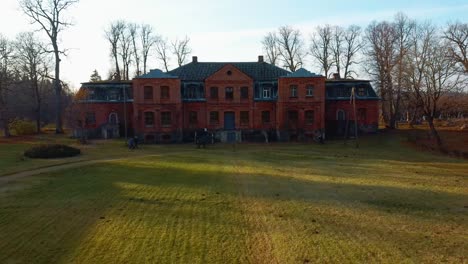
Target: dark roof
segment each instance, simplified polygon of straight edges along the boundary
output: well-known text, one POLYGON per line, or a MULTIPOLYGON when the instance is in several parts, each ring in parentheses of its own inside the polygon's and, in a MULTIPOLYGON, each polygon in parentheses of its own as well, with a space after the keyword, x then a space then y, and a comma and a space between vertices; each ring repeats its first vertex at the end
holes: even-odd
POLYGON ((232 65, 256 81, 271 81, 276 80, 280 77, 283 77, 291 73, 288 71, 265 62, 192 62, 168 72, 170 75, 177 76, 183 81, 203 81, 226 65, 232 65))
POLYGON ((81 84, 81 87, 84 88, 84 87, 89 88, 98 88, 109 89, 127 87, 131 87, 132 85, 132 81, 99 81, 97 82, 85 82, 81 84))
POLYGON ((366 96, 357 96, 357 99, 366 100, 379 100, 379 98, 368 80, 363 80, 343 79, 337 80, 331 79, 326 81, 326 100, 349 100, 351 95, 351 91, 354 86, 356 89, 363 88, 366 90, 366 96))
POLYGON ((159 69, 152 69, 154 70, 149 70, 151 71, 136 78, 152 78, 150 79, 159 78, 165 79, 170 78, 179 78, 176 76, 174 76, 170 74, 166 73, 159 69))
POLYGON ((80 83, 83 85, 98 85, 111 84, 115 85, 126 84, 130 84, 133 82, 130 80, 123 80, 119 81, 111 80, 107 80, 105 81, 87 82, 80 83))
POLYGON ((286 77, 287 78, 302 78, 319 77, 324 77, 321 75, 319 75, 311 72, 303 68, 301 68, 296 71, 288 74, 286 77))

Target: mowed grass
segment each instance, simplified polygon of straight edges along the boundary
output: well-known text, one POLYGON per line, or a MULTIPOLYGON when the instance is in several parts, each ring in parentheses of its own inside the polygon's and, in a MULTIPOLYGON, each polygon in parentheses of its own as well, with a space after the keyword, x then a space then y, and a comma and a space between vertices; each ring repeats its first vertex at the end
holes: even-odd
POLYGON ((152 151, 155 156, 137 157, 26 178, 0 189, 0 263, 347 263, 351 262, 372 263, 466 263, 468 254, 468 165, 466 161, 416 151, 400 144, 399 138, 392 135, 379 135, 361 140, 361 149, 355 149, 350 142, 346 147, 340 140, 323 145, 307 144, 236 145, 217 145, 204 150, 193 149, 193 145, 149 147, 145 151, 152 151))

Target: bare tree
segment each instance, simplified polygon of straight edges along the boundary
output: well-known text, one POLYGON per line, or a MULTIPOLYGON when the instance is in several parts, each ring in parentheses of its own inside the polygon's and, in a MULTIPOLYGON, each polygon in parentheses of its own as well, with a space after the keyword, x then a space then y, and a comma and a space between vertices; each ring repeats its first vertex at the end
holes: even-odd
POLYGON ((65 53, 59 47, 59 34, 66 28, 72 24, 64 19, 64 13, 69 7, 78 2, 78 0, 21 0, 20 4, 23 11, 32 21, 34 23, 39 24, 42 30, 46 33, 50 40, 55 58, 55 66, 54 87, 56 95, 56 133, 63 133, 62 118, 62 84, 60 80, 60 55, 65 53))
POLYGON ((449 55, 455 62, 460 63, 463 67, 465 73, 468 73, 468 23, 455 22, 448 25, 448 27, 444 33, 444 38, 448 40, 449 48, 449 55))
POLYGON ((344 41, 345 33, 343 28, 339 26, 335 26, 331 28, 331 37, 330 50, 332 57, 332 64, 334 64, 337 73, 340 78, 341 76, 341 62, 343 57, 344 51, 344 41))
POLYGON ((373 22, 367 27, 366 34, 366 39, 368 43, 366 54, 368 61, 366 69, 371 76, 376 81, 379 92, 382 99, 381 107, 383 120, 389 128, 395 128, 397 111, 395 107, 398 103, 399 98, 395 97, 395 93, 393 85, 393 72, 395 65, 395 61, 396 53, 395 44, 397 40, 397 35, 393 24, 385 21, 379 23, 373 22))
POLYGON ((333 34, 333 29, 329 24, 324 26, 317 26, 316 30, 311 39, 310 53, 316 60, 321 69, 324 73, 327 78, 329 73, 329 72, 334 63, 334 60, 338 59, 341 54, 342 49, 341 45, 342 45, 343 34, 341 29, 337 28, 335 34, 333 34), (338 38, 337 44, 336 52, 332 47, 332 37, 338 38), (338 58, 333 59, 333 52, 337 53, 336 55, 338 58))
POLYGON ((143 24, 140 28, 140 33, 142 53, 143 70, 143 74, 146 74, 147 70, 147 62, 150 50, 155 45, 158 40, 158 37, 154 35, 154 30, 151 26, 147 24, 143 24))
MULTIPOLYGON (((407 72, 409 67, 408 62, 411 58, 409 56, 409 52, 411 48, 411 44, 410 37, 416 26, 416 22, 410 19, 402 13, 397 13, 393 25, 395 32, 395 51, 393 79, 394 83, 393 104, 391 108, 394 109, 395 114, 395 118, 390 121, 396 121, 396 116, 401 109, 402 105, 402 93, 406 91, 408 86, 407 81, 404 77, 406 71, 407 72)), ((413 107, 413 110, 418 111, 417 107, 413 107)))
POLYGON ((118 50, 120 57, 122 61, 123 71, 122 70, 123 79, 125 80, 129 80, 130 78, 130 66, 132 62, 132 38, 129 26, 130 25, 126 23, 123 25, 125 25, 121 33, 121 37, 120 37, 118 45, 119 45, 118 50))
POLYGON ((137 76, 141 75, 140 66, 141 59, 140 54, 140 46, 138 42, 139 38, 139 30, 140 26, 134 23, 129 23, 128 26, 129 34, 131 38, 132 52, 136 68, 136 76, 137 76))
POLYGON ((353 73, 356 74, 351 68, 353 64, 357 64, 356 59, 358 53, 362 49, 363 45, 361 37, 361 28, 355 25, 351 25, 345 30, 344 35, 344 40, 343 49, 344 47, 343 57, 344 73, 343 78, 351 78, 353 73))
POLYGON ((269 64, 277 65, 277 62, 280 55, 279 50, 278 44, 278 40, 276 32, 269 32, 263 39, 262 41, 263 49, 267 56, 267 60, 269 64))
POLYGON ((123 33, 125 26, 125 22, 121 20, 113 22, 112 22, 107 30, 105 30, 105 35, 111 46, 111 57, 113 58, 115 66, 115 79, 120 80, 122 77, 119 64, 119 53, 118 51, 120 39, 123 33))
POLYGON ((45 44, 35 37, 33 32, 28 32, 26 33, 22 33, 17 36, 16 47, 16 59, 17 65, 26 77, 27 86, 32 90, 32 96, 34 100, 33 112, 35 113, 37 134, 41 132, 41 120, 43 87, 45 79, 48 78, 48 69, 50 58, 47 56, 45 44))
POLYGON ((409 83, 414 100, 421 106, 423 113, 426 117, 432 134, 436 141, 439 147, 442 147, 442 141, 434 125, 434 120, 439 111, 439 102, 442 96, 459 88, 462 83, 463 79, 456 66, 457 62, 450 58, 450 52, 446 47, 447 43, 442 40, 441 36, 435 27, 427 23, 417 27, 413 32, 411 39, 412 43, 411 55, 409 71, 409 83))
POLYGON ((155 47, 157 59, 160 60, 164 67, 167 73, 169 71, 168 66, 169 68, 169 60, 170 58, 168 54, 169 52, 169 48, 167 39, 163 38, 159 38, 157 42, 156 43, 155 47))
POLYGON ((187 36, 182 40, 180 40, 176 39, 174 43, 173 41, 171 44, 172 48, 172 54, 176 56, 179 67, 183 65, 186 62, 187 58, 192 51, 189 46, 189 42, 190 40, 187 36))
POLYGON ((304 47, 303 49, 304 43, 300 31, 289 26, 284 26, 279 28, 277 41, 279 50, 279 59, 283 62, 283 66, 293 72, 303 65, 303 60, 305 56, 304 47))
POLYGON ((9 90, 10 82, 11 84, 12 67, 11 63, 13 55, 13 47, 10 41, 0 34, 0 124, 3 128, 5 137, 10 137, 9 126, 8 128, 9 123, 10 115, 7 102, 9 90))

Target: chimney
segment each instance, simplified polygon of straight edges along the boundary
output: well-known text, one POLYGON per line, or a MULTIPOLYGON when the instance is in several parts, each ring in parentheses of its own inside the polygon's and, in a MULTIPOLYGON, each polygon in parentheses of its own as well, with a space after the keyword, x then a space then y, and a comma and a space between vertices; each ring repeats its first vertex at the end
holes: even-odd
POLYGON ((333 79, 337 80, 341 79, 341 78, 339 73, 334 73, 333 75, 333 79))
POLYGON ((192 58, 192 62, 195 63, 199 62, 198 61, 198 57, 197 56, 193 56, 192 58))
POLYGON ((259 57, 258 55, 258 61, 259 63, 263 63, 264 61, 264 56, 260 55, 259 57))

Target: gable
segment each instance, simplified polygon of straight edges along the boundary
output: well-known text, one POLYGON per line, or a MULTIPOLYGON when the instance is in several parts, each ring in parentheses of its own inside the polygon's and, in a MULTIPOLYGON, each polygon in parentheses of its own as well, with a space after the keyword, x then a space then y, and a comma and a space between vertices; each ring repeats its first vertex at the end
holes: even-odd
POLYGON ((206 81, 253 81, 253 79, 233 65, 232 64, 228 64, 223 67, 211 75, 206 78, 206 81))

